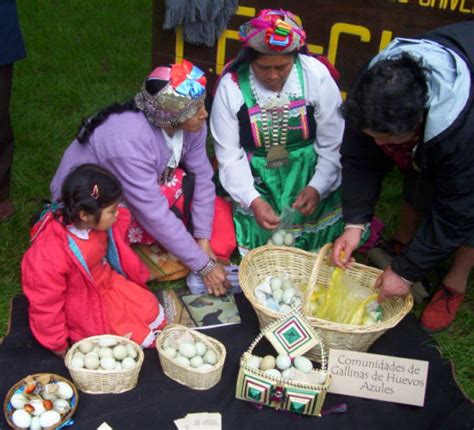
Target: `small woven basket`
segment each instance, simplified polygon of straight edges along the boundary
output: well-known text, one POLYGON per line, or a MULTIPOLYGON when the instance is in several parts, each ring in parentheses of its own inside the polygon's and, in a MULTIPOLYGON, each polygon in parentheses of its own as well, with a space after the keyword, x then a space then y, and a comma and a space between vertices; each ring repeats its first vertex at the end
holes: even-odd
MULTIPOLYGON (((386 331, 398 324, 413 307, 413 299, 410 294, 402 298, 394 297, 384 300, 381 304, 383 311, 382 320, 373 326, 364 326, 341 324, 311 317, 309 311, 310 303, 309 299, 316 284, 325 287, 329 286, 334 268, 330 263, 332 244, 327 244, 316 254, 288 247, 266 246, 254 249, 243 258, 240 268, 239 277, 241 288, 257 314, 261 328, 282 315, 268 309, 256 298, 254 291, 267 277, 285 273, 304 294, 303 310, 312 327, 319 328, 324 343, 329 348, 359 351, 365 351, 386 331)), ((377 269, 360 264, 354 263, 351 269, 346 269, 346 274, 363 286, 373 290, 376 278, 383 272, 377 269)), ((314 348, 306 354, 310 358, 317 361, 321 360, 319 351, 314 348)))
POLYGON ((226 354, 226 350, 223 344, 211 337, 179 324, 171 324, 165 327, 165 328, 157 339, 156 346, 163 371, 167 376, 179 383, 195 390, 206 390, 214 386, 220 381, 226 354), (168 356, 164 352, 164 348, 163 343, 167 336, 177 332, 189 333, 194 339, 202 342, 215 353, 218 358, 217 362, 212 369, 205 371, 199 371, 190 367, 184 367, 176 363, 168 356))
MULTIPOLYGON (((331 376, 327 370, 326 351, 319 330, 315 330, 308 324, 309 334, 312 338, 317 339, 317 345, 313 348, 319 351, 318 355, 322 357, 320 370, 326 374, 324 383, 318 384, 311 384, 283 378, 278 378, 268 374, 261 370, 247 365, 248 361, 253 355, 253 351, 263 336, 276 330, 280 333, 282 323, 288 326, 288 316, 279 314, 279 318, 261 329, 261 333, 257 336, 248 349, 241 357, 240 366, 236 387, 236 398, 260 404, 278 409, 282 409, 299 414, 321 416, 321 411, 331 380, 331 376)), ((292 310, 292 315, 298 314, 302 321, 309 321, 298 311, 292 310)), ((308 357, 308 352, 304 355, 308 357)))
POLYGON ((76 411, 79 398, 79 396, 76 386, 69 380, 59 375, 51 373, 38 373, 23 378, 11 387, 5 397, 3 407, 5 419, 11 428, 17 430, 24 430, 14 425, 12 418, 13 409, 10 404, 10 399, 15 392, 25 384, 25 380, 31 378, 35 380, 38 378, 50 377, 52 383, 61 381, 66 383, 73 389, 73 396, 69 402, 71 407, 67 413, 62 417, 61 421, 52 427, 48 428, 41 428, 45 430, 52 430, 60 427, 68 421, 69 421, 76 411))
POLYGON ((136 342, 124 337, 112 335, 99 335, 86 338, 75 343, 68 351, 65 358, 65 364, 69 371, 74 382, 81 391, 91 394, 115 394, 125 392, 134 388, 137 384, 138 378, 144 359, 144 354, 142 349, 136 342), (119 343, 125 345, 132 345, 137 352, 136 364, 132 369, 109 370, 98 369, 94 370, 83 368, 80 369, 72 367, 71 362, 74 353, 78 351, 80 345, 86 342, 91 342, 98 345, 100 338, 114 339, 119 343))

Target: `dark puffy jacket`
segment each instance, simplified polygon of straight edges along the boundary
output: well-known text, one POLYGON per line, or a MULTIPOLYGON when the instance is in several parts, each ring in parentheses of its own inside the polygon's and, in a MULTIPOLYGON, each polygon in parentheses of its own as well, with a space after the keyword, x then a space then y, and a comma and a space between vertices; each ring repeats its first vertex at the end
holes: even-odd
MULTIPOLYGON (((473 78, 474 50, 474 21, 455 24, 439 28, 414 39, 400 39, 404 51, 411 52, 413 42, 419 47, 432 41, 449 48, 459 55, 464 62, 463 92, 452 92, 439 100, 431 101, 428 107, 424 138, 418 145, 414 156, 417 163, 422 169, 420 174, 431 179, 435 187, 435 195, 433 207, 424 220, 413 240, 392 263, 392 270, 409 280, 416 280, 428 273, 470 238, 474 238, 474 108, 473 104, 474 88, 473 78), (449 104, 462 99, 462 105, 457 107, 454 118, 449 104), (437 130, 434 134, 427 127, 437 130)), ((365 223, 371 220, 384 177, 392 169, 393 163, 374 142, 372 138, 353 128, 348 123, 341 149, 343 173, 342 177, 343 213, 345 222, 356 223, 365 223)), ((429 87, 437 84, 432 73, 428 79, 429 87)), ((430 50, 425 47, 428 65, 431 58, 430 50)))

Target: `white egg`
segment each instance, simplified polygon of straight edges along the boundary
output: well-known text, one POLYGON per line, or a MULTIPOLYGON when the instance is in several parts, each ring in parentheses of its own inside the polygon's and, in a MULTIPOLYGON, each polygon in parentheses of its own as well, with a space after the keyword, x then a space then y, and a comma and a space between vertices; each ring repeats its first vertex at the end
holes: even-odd
POLYGON ((203 363, 204 365, 203 359, 201 356, 197 355, 192 358, 191 357, 190 363, 191 367, 196 368, 200 367, 203 363))
POLYGON ((105 370, 111 370, 115 369, 116 364, 116 360, 112 357, 104 357, 100 359, 100 367, 105 370))
POLYGON ((11 396, 10 401, 11 404, 14 409, 22 409, 24 406, 28 401, 24 395, 23 393, 16 393, 11 396))
POLYGON ((292 246, 294 243, 294 235, 290 232, 286 232, 288 233, 285 233, 283 241, 284 245, 288 246, 292 246))
POLYGON ((116 361, 115 368, 114 370, 122 370, 122 365, 120 361, 116 361))
POLYGON ((306 373, 310 372, 313 368, 312 362, 308 359, 306 357, 300 356, 294 358, 294 362, 293 363, 295 368, 299 369, 301 371, 306 373))
POLYGON ((12 421, 15 425, 16 426, 23 429, 24 428, 28 428, 31 424, 32 418, 28 412, 23 409, 18 409, 13 412, 12 417, 12 421))
POLYGON ((35 416, 39 416, 43 414, 46 410, 43 404, 43 401, 39 399, 32 399, 29 403, 33 408, 34 409, 32 413, 35 416))
POLYGON ((126 347, 127 347, 128 355, 130 358, 135 359, 137 358, 138 354, 137 350, 135 346, 131 344, 127 344, 126 347))
POLYGON ((283 291, 281 289, 277 289, 272 292, 272 296, 275 301, 275 302, 280 303, 282 299, 283 295, 283 291))
POLYGON ((207 346, 202 342, 198 341, 194 343, 196 344, 195 345, 196 351, 199 356, 204 356, 207 350, 207 346))
POLYGON ((94 346, 91 352, 92 352, 98 355, 99 353, 100 348, 97 344, 96 346, 94 346))
POLYGON ((251 368, 258 369, 259 369, 261 360, 261 357, 256 356, 252 356, 246 361, 246 365, 251 368))
POLYGON ((288 305, 286 304, 282 304, 279 309, 278 312, 285 314, 291 311, 293 309, 288 305))
POLYGON ((85 355, 86 354, 81 353, 83 352, 77 351, 73 354, 72 358, 74 358, 78 357, 84 359, 85 355))
POLYGON ((271 278, 270 283, 270 287, 272 290, 273 291, 280 289, 281 289, 282 285, 282 280, 278 277, 275 276, 271 278))
POLYGON ((41 428, 40 417, 36 416, 34 417, 32 417, 31 423, 29 429, 30 430, 41 430, 41 428))
POLYGON ((285 278, 283 281, 282 286, 282 290, 286 290, 290 288, 294 288, 294 286, 293 282, 289 279, 285 278))
POLYGON ((281 354, 276 357, 276 367, 281 370, 285 370, 289 368, 291 365, 291 359, 288 355, 284 354, 281 354))
POLYGON ((113 357, 117 360, 122 360, 126 357, 128 356, 128 352, 126 346, 122 345, 116 345, 113 349, 113 357))
POLYGON ((80 369, 84 367, 84 358, 80 356, 73 356, 73 358, 71 360, 71 367, 75 369, 80 369))
POLYGON ((206 372, 214 368, 213 366, 207 363, 205 363, 196 369, 197 370, 201 372, 206 372))
POLYGON ((315 380, 317 384, 324 384, 326 380, 327 374, 326 376, 326 372, 320 371, 318 371, 314 373, 315 380))
POLYGON ((164 348, 164 353, 171 358, 175 358, 177 355, 177 350, 169 346, 164 348))
POLYGON ((93 347, 94 347, 93 343, 89 341, 85 341, 78 346, 78 348, 83 354, 87 354, 92 351, 93 347))
POLYGON ((99 358, 113 357, 113 352, 111 348, 107 347, 102 347, 101 349, 100 347, 98 354, 99 358))
POLYGON ((187 342, 182 342, 179 346, 179 351, 181 355, 185 357, 190 359, 196 355, 196 348, 194 344, 195 343, 187 342))
POLYGON ((54 409, 52 410, 46 411, 40 418, 40 423, 41 427, 51 427, 57 424, 61 421, 61 417, 59 413, 55 410, 54 409))
POLYGON ((84 360, 84 364, 85 368, 92 370, 94 370, 98 368, 100 363, 98 355, 94 353, 90 352, 85 356, 84 360))
POLYGON ((125 369, 127 370, 132 368, 135 367, 136 363, 134 359, 130 357, 126 357, 122 362, 121 364, 123 369, 125 369))
POLYGON ((272 235, 272 242, 277 246, 282 246, 284 242, 284 235, 282 232, 278 231, 272 235))
POLYGON ((282 377, 285 379, 292 379, 292 372, 293 368, 291 367, 287 369, 285 369, 282 373, 282 377))
POLYGON ((262 358, 259 368, 264 371, 266 370, 275 368, 275 357, 271 356, 272 355, 267 355, 262 358))
POLYGON ((296 290, 293 288, 288 288, 283 292, 282 299, 283 303, 287 304, 289 305, 292 301, 294 297, 296 294, 296 290))
POLYGON ((71 408, 68 400, 62 399, 56 399, 53 403, 53 408, 62 415, 66 414, 70 409, 71 408))
POLYGON ((117 345, 118 341, 116 339, 109 337, 104 337, 100 338, 98 343, 100 347, 104 348, 105 347, 112 347, 116 345, 117 345))
POLYGON ((277 378, 281 378, 281 374, 279 370, 275 369, 268 369, 263 372, 267 375, 277 378))
POLYGON ((70 399, 73 397, 74 393, 72 387, 67 383, 63 381, 60 381, 56 384, 58 385, 58 389, 57 394, 59 398, 66 399, 70 399))
POLYGON ((181 366, 185 367, 189 367, 190 365, 190 360, 187 358, 183 356, 180 355, 175 358, 175 363, 181 366))
POLYGON ((218 358, 215 352, 211 350, 208 350, 203 357, 205 362, 211 365, 215 365, 217 362, 218 358))

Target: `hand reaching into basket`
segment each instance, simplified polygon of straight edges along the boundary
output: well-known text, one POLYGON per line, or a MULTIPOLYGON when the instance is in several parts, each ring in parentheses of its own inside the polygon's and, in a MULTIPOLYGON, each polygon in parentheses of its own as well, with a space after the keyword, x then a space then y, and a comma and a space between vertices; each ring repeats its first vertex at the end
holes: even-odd
POLYGON ((390 297, 397 296, 404 296, 408 294, 410 290, 411 283, 400 276, 392 270, 389 265, 384 271, 377 279, 375 283, 375 288, 380 290, 378 301, 380 302, 390 297))
POLYGON ((350 268, 353 261, 352 254, 359 244, 362 233, 361 229, 357 227, 349 227, 347 225, 343 233, 334 243, 332 254, 332 259, 334 264, 342 269, 346 269, 350 268))

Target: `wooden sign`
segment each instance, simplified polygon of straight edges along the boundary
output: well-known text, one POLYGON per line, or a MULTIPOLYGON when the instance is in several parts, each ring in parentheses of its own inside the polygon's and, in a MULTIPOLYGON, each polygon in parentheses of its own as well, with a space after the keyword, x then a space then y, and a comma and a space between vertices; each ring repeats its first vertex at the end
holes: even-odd
POLYGON ((332 376, 332 381, 328 391, 335 394, 340 394, 371 399, 413 405, 422 407, 424 402, 429 362, 425 361, 350 351, 330 349, 328 369, 332 376))
POLYGON ((335 65, 341 74, 339 85, 343 92, 347 90, 360 69, 395 37, 413 37, 440 26, 474 18, 474 0, 316 0, 306 1, 274 0, 239 0, 239 6, 236 14, 230 21, 227 28, 212 48, 184 43, 181 30, 163 30, 165 7, 165 0, 154 0, 153 19, 152 66, 177 62, 185 58, 195 63, 207 73, 210 91, 216 78, 220 74, 225 63, 235 56, 241 46, 238 37, 239 26, 253 17, 263 8, 277 8, 288 9, 299 17, 307 34, 308 45, 311 52, 324 55, 335 65))

